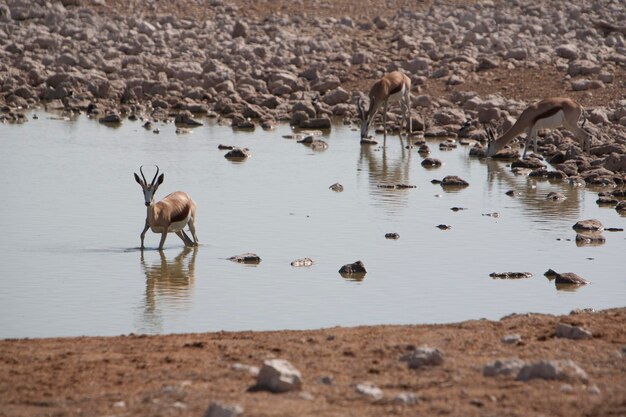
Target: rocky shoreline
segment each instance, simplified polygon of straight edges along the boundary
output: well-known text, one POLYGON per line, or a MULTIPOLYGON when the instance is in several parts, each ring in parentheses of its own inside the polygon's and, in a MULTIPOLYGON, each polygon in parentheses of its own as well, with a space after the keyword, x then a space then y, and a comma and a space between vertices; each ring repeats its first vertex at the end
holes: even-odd
MULTIPOLYGON (((342 1, 330 2, 325 13, 316 3, 302 3, 303 15, 272 13, 263 16, 246 13, 249 3, 217 0, 176 2, 177 8, 169 9, 155 0, 125 4, 103 0, 10 0, 0 8, 0 117, 3 122, 26 122, 25 109, 35 107, 89 115, 104 122, 119 123, 126 117, 151 121, 175 121, 184 126, 194 126, 194 115, 211 115, 236 128, 273 128, 279 121, 306 128, 330 128, 330 118, 339 117, 358 126, 355 102, 366 93, 373 81, 389 71, 400 70, 410 75, 413 85, 412 115, 414 131, 431 136, 456 136, 468 119, 475 130, 465 129, 463 136, 475 141, 479 157, 485 124, 498 124, 502 130, 507 128, 528 104, 551 95, 576 97, 587 109, 587 127, 595 134, 591 155, 584 154, 568 132, 552 132, 539 140, 542 153, 558 169, 560 178, 575 177, 577 181, 605 185, 624 184, 626 166, 626 32, 609 22, 626 20, 626 14, 619 0, 606 0, 595 6, 579 0, 572 3, 515 1, 428 2, 412 8, 385 9, 386 14, 352 17, 348 15, 328 16, 334 7, 341 11, 342 1)), ((400 118, 394 109, 390 115, 390 130, 398 131, 400 118)), ((507 155, 514 159, 519 155, 514 149, 507 155)))

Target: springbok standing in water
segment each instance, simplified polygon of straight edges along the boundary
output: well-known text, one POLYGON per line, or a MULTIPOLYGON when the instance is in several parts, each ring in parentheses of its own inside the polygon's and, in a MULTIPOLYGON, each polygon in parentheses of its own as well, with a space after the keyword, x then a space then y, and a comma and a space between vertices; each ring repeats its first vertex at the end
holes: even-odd
POLYGON ((149 228, 155 233, 161 233, 161 237, 158 250, 162 250, 168 233, 175 233, 184 242, 185 246, 198 246, 198 239, 196 234, 195 225, 196 205, 186 192, 178 191, 174 192, 168 195, 159 202, 155 203, 155 195, 158 188, 163 182, 164 178, 164 174, 159 175, 159 167, 156 165, 157 171, 149 186, 140 166, 141 180, 135 172, 134 177, 136 181, 142 188, 147 209, 147 214, 144 228, 141 234, 141 249, 144 249, 144 240, 146 232, 149 228), (193 242, 186 234, 183 229, 187 224, 193 237, 193 242))
POLYGON ((361 139, 367 138, 370 125, 381 105, 384 105, 383 113, 384 137, 386 143, 386 133, 387 109, 389 101, 400 101, 403 112, 402 119, 402 124, 400 130, 400 136, 402 133, 402 128, 405 127, 407 116, 409 121, 409 133, 412 132, 412 124, 410 112, 411 104, 410 90, 411 88, 411 79, 406 75, 398 71, 393 71, 374 83, 369 92, 369 108, 366 112, 360 99, 357 103, 358 114, 362 122, 361 127, 361 139))
MULTIPOLYGON (((489 141, 487 151, 487 157, 491 157, 519 135, 527 130, 527 135, 524 152, 522 158, 524 159, 529 148, 531 141, 534 140, 534 152, 537 152, 537 134, 540 129, 552 129, 563 127, 570 131, 578 140, 582 148, 589 153, 592 139, 591 135, 584 129, 578 126, 578 122, 583 112, 582 106, 576 102, 568 98, 549 98, 531 105, 524 110, 513 126, 497 139, 493 138, 493 134, 489 128, 488 131, 489 141)), ((583 120, 583 127, 586 120, 583 120)))

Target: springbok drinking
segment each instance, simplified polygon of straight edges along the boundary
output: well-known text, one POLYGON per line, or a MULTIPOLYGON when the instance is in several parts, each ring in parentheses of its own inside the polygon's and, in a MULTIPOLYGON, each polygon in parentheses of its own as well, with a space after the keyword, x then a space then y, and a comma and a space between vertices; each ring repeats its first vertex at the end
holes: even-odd
POLYGON ((140 167, 141 178, 134 172, 134 177, 136 181, 142 188, 147 209, 147 214, 145 222, 145 226, 141 234, 141 249, 144 249, 144 240, 146 232, 149 228, 155 233, 161 233, 161 237, 158 250, 162 250, 168 233, 174 233, 184 242, 185 246, 198 246, 198 239, 196 233, 195 226, 196 204, 187 193, 180 191, 174 192, 168 195, 159 202, 155 203, 155 195, 158 188, 163 182, 164 178, 164 174, 159 175, 159 167, 156 165, 157 171, 149 186, 142 170, 143 166, 140 167), (193 242, 188 236, 183 229, 187 224, 193 237, 193 242))

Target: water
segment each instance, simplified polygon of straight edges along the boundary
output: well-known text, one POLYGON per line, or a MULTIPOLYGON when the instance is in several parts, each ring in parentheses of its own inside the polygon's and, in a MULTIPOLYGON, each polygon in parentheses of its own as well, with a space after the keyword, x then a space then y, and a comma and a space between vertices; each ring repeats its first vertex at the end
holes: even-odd
POLYGON ((433 155, 446 163, 435 171, 422 168, 417 152, 404 149, 396 136, 389 136, 386 149, 359 146, 358 133, 339 125, 326 137, 330 149, 320 153, 281 136, 292 132, 287 125, 273 131, 237 132, 210 122, 186 135, 176 135, 174 125, 161 125, 159 136, 142 128, 140 122, 125 121, 121 128, 106 127, 84 117, 71 122, 52 119, 47 113, 38 118, 20 126, 0 125, 0 191, 3 197, 0 207, 0 338, 242 330, 297 329, 389 323, 437 323, 479 318, 497 319, 512 312, 566 313, 576 307, 608 308, 625 305, 626 285, 621 257, 626 251, 625 233, 605 233, 605 245, 576 247, 572 225, 578 220, 597 217, 607 227, 624 227, 626 222, 614 209, 597 207, 593 191, 513 176, 504 163, 469 158, 467 148, 439 152, 436 140, 429 141, 433 155), (197 227, 201 247, 187 250, 175 235, 169 235, 163 253, 156 250, 160 236, 148 231, 144 253, 137 249, 145 217, 142 192, 132 177, 141 164, 158 164, 166 178, 156 197, 178 190, 187 191, 198 204, 197 227), (574 291, 559 291, 542 274, 548 269, 579 274, 593 283, 574 291), (249 147, 253 157, 242 163, 227 161, 216 145, 231 144, 249 147), (457 174, 472 184, 466 189, 449 193, 429 181, 457 174), (342 265, 362 259, 368 271, 363 280, 345 279, 336 272, 342 265), (530 271, 535 277, 519 280, 492 280, 488 274, 495 271, 530 271), (263 260, 257 267, 237 264, 224 259, 245 252, 256 252, 263 260), (291 268, 290 262, 301 257, 311 257, 316 263, 310 268, 291 268), (562 204, 544 200, 548 191, 560 191, 568 197, 562 204), (408 183, 418 188, 403 190, 378 188, 389 183, 408 183), (327 188, 338 181, 346 190, 338 194, 327 188), (383 238, 388 231, 401 234, 397 242, 383 238), (512 199, 504 193, 513 188, 523 194, 512 199), (434 227, 446 223, 453 227, 445 232, 434 227), (454 206, 468 208, 457 213, 450 210, 454 206), (482 215, 497 212, 499 217, 482 215))

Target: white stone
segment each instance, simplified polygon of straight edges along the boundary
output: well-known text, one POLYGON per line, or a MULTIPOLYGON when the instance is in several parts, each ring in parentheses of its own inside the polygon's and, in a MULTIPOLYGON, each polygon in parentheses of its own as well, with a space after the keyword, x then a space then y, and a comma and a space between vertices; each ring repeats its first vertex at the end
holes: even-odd
POLYGON ((276 393, 291 391, 300 389, 302 384, 300 372, 289 362, 283 359, 274 359, 270 360, 266 360, 257 377, 257 385, 276 393))
POLYGON ((228 405, 222 404, 218 402, 213 402, 209 407, 205 413, 203 417, 236 417, 243 413, 243 408, 238 405, 228 405))
POLYGON ((356 385, 356 391, 360 394, 371 398, 375 400, 379 400, 383 398, 384 395, 382 390, 373 384, 369 382, 364 382, 356 385))
POLYGON ((412 405, 417 404, 418 400, 418 396, 416 394, 409 392, 404 392, 399 394, 394 397, 393 401, 395 404, 408 405, 412 405))
POLYGON ((505 344, 517 344, 521 343, 522 339, 520 335, 518 334, 509 334, 511 335, 506 335, 501 338, 501 341, 505 344))

